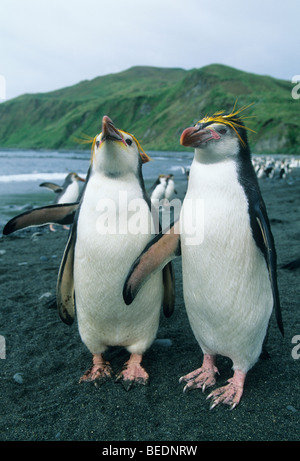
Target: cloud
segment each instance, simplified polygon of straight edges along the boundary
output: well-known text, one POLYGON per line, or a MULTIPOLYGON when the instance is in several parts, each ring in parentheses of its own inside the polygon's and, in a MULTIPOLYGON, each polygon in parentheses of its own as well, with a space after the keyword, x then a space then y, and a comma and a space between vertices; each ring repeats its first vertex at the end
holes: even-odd
POLYGON ((298 22, 300 7, 298 0, 287 0, 283 5, 271 0, 244 2, 234 0, 207 2, 200 0, 117 0, 110 2, 99 0, 20 0, 2 0, 0 24, 1 28, 0 39, 4 45, 0 52, 0 73, 6 78, 8 98, 27 92, 40 92, 53 90, 104 74, 122 71, 136 65, 148 65, 166 67, 180 67, 188 69, 218 62, 251 72, 272 75, 279 78, 291 79, 293 75, 299 74, 298 22))

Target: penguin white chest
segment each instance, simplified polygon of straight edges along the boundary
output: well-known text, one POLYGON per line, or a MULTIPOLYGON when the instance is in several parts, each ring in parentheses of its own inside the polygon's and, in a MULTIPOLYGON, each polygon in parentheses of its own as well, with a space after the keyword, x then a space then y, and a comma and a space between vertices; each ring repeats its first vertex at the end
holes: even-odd
POLYGON ((73 181, 67 188, 64 193, 60 198, 58 202, 59 203, 71 203, 75 202, 78 198, 79 192, 79 185, 77 181, 73 181))
POLYGON ((157 330, 162 296, 162 279, 161 274, 155 274, 145 285, 135 303, 129 309, 123 301, 122 292, 124 281, 131 265, 151 238, 151 215, 138 184, 127 182, 116 184, 114 179, 110 179, 94 174, 89 180, 79 214, 75 252, 74 276, 76 307, 79 329, 82 339, 92 353, 100 353, 108 346, 120 345, 142 352, 150 345, 154 338, 157 330), (130 209, 130 203, 136 204, 130 209))
POLYGON ((165 193, 165 198, 169 200, 170 201, 175 193, 175 186, 174 181, 170 179, 168 182, 165 193))
POLYGON ((151 200, 160 200, 164 198, 166 189, 166 182, 165 178, 162 178, 160 183, 156 186, 151 196, 151 200))
POLYGON ((266 264, 263 255, 256 245, 252 235, 248 210, 248 203, 243 189, 238 180, 235 162, 229 161, 212 164, 202 164, 195 160, 190 171, 189 187, 181 210, 182 242, 182 257, 184 296, 187 311, 194 334, 204 352, 229 356, 239 368, 246 370, 257 360, 272 308, 272 293, 266 264), (190 209, 194 207, 195 214, 203 210, 203 242, 194 244, 185 229, 189 229, 187 221, 190 217, 190 209))

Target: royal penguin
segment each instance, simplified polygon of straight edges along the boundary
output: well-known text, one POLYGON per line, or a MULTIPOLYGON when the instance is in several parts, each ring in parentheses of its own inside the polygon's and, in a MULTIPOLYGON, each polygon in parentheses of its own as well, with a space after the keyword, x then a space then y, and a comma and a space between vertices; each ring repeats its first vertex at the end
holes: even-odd
POLYGON ((212 408, 221 403, 235 407, 242 396, 246 374, 260 358, 273 306, 275 310, 278 325, 283 335, 283 328, 277 282, 276 255, 274 243, 266 210, 252 163, 242 112, 244 108, 227 114, 221 113, 201 119, 195 126, 185 129, 181 136, 181 145, 195 148, 195 155, 191 166, 187 191, 182 207, 179 219, 167 234, 163 232, 143 251, 128 274, 123 290, 124 300, 130 304, 149 275, 162 268, 166 262, 181 254, 184 300, 191 328, 203 352, 203 362, 201 367, 181 377, 179 381, 185 383, 184 391, 196 388, 205 389, 216 384, 216 355, 228 356, 232 361, 234 373, 225 386, 215 389, 209 395, 212 408), (159 265, 151 264, 156 254, 160 254, 159 265))
MULTIPOLYGON (((54 198, 53 204, 59 204, 74 203, 79 199, 80 191, 79 182, 85 182, 85 180, 76 173, 71 171, 66 177, 62 186, 60 186, 54 183, 48 182, 44 182, 39 185, 40 187, 44 187, 49 189, 53 191, 56 195, 55 200, 54 198)), ((50 231, 55 231, 52 222, 50 226, 50 231)), ((63 227, 68 230, 68 227, 64 225, 63 227)))
POLYGON ((165 201, 166 199, 169 203, 172 200, 177 192, 175 186, 174 176, 173 174, 169 174, 167 177, 167 184, 165 192, 165 201))
POLYGON ((151 202, 155 204, 159 204, 160 201, 164 199, 167 185, 167 176, 163 174, 160 174, 155 182, 151 188, 151 202))
POLYGON ((141 251, 159 229, 158 217, 152 214, 150 198, 146 195, 142 173, 142 166, 149 158, 133 135, 116 128, 108 115, 102 118, 102 132, 93 139, 91 164, 87 176, 80 203, 67 206, 59 205, 41 208, 15 218, 5 226, 5 235, 26 226, 47 223, 47 209, 51 212, 51 221, 55 222, 55 209, 60 215, 60 221, 64 213, 74 221, 64 253, 58 276, 57 287, 57 305, 61 319, 68 324, 72 324, 75 316, 75 303, 79 332, 82 340, 93 356, 93 366, 81 377, 80 382, 92 382, 97 386, 107 379, 113 377, 112 366, 104 359, 104 353, 109 346, 123 346, 131 355, 122 370, 116 375, 116 380, 121 381, 127 391, 136 383, 147 384, 149 376, 141 364, 143 354, 151 345, 155 338, 158 329, 161 305, 167 317, 171 315, 174 307, 174 281, 171 263, 166 266, 164 272, 155 274, 147 281, 136 298, 131 309, 125 303, 122 296, 122 287, 130 267, 141 251), (30 225, 30 215, 34 223, 30 225))

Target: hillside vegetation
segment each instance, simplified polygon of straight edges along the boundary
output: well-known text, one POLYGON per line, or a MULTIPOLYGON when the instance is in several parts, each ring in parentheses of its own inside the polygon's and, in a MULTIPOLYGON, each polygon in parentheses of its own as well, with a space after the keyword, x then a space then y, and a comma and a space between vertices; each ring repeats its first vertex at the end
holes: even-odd
POLYGON ((85 135, 93 137, 101 131, 101 120, 103 115, 109 115, 118 127, 135 135, 146 150, 183 150, 179 143, 180 133, 188 126, 193 124, 205 115, 220 110, 231 110, 237 99, 237 107, 255 103, 248 110, 248 115, 255 116, 246 123, 257 133, 248 135, 254 153, 275 153, 300 154, 300 122, 299 118, 300 100, 294 100, 291 95, 292 86, 290 82, 249 73, 218 64, 214 64, 198 69, 187 70, 172 68, 134 67, 123 72, 99 77, 89 81, 83 81, 73 86, 47 93, 27 94, 0 104, 0 147, 28 149, 83 149, 77 140, 85 135))

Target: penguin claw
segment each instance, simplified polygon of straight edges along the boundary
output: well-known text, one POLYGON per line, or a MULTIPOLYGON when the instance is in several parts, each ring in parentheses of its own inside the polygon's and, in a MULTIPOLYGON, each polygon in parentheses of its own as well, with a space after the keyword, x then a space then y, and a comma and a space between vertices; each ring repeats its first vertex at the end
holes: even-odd
POLYGON ((210 408, 209 406, 209 410, 213 410, 217 405, 216 403, 211 403, 210 408))
POLYGON ((186 384, 183 389, 183 393, 186 393, 189 389, 189 388, 188 384, 186 384))
POLYGON ((98 369, 96 370, 92 368, 92 369, 87 370, 81 378, 80 377, 79 383, 86 382, 93 382, 95 386, 95 387, 99 387, 107 380, 112 378, 113 373, 112 368, 108 367, 104 369, 98 369))
POLYGON ((132 355, 128 362, 126 362, 123 368, 116 377, 115 382, 121 382, 126 391, 129 391, 135 384, 146 385, 148 384, 149 376, 145 369, 140 365, 141 357, 133 354, 132 355))
POLYGON ((124 379, 124 377, 119 375, 116 377, 115 382, 121 382, 121 383, 126 391, 129 391, 134 385, 138 384, 143 385, 147 385, 148 382, 149 381, 141 378, 129 379, 124 379))
POLYGON ((229 380, 229 384, 213 391, 208 395, 207 399, 213 398, 210 407, 210 411, 218 405, 222 403, 230 406, 230 410, 233 410, 238 404, 241 398, 243 392, 243 388, 237 385, 229 380))
POLYGON ((94 364, 93 367, 86 371, 82 377, 80 378, 79 383, 86 382, 93 382, 96 387, 98 387, 104 383, 107 379, 111 379, 114 374, 109 362, 105 361, 101 356, 94 356, 93 360, 94 364))
POLYGON ((203 393, 209 387, 213 386, 216 382, 215 378, 215 374, 219 372, 218 371, 215 366, 213 369, 207 368, 201 368, 194 371, 187 375, 183 376, 179 379, 179 383, 182 383, 184 380, 187 384, 184 387, 183 391, 184 393, 189 390, 196 388, 201 388, 203 393))

